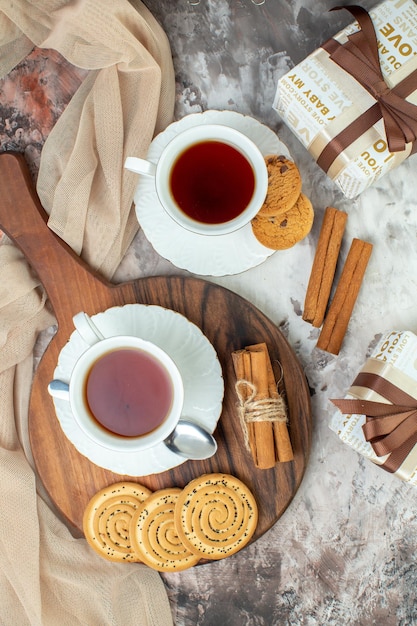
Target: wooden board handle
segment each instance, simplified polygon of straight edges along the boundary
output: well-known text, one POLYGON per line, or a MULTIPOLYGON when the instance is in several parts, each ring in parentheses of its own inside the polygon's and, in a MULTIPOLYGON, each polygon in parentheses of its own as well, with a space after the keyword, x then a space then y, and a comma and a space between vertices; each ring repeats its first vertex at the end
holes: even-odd
POLYGON ((96 273, 92 272, 67 244, 50 230, 47 225, 48 216, 41 205, 23 155, 15 153, 2 153, 0 157, 0 227, 21 250, 29 263, 36 271, 49 297, 59 324, 61 320, 61 312, 65 312, 65 322, 69 319, 68 313, 73 314, 83 309, 90 314, 97 312, 97 300, 104 309, 113 301, 109 296, 109 287, 112 286, 96 273), (94 294, 91 303, 95 302, 94 307, 89 308, 89 290, 94 294), (66 254, 65 263, 62 257, 66 254))

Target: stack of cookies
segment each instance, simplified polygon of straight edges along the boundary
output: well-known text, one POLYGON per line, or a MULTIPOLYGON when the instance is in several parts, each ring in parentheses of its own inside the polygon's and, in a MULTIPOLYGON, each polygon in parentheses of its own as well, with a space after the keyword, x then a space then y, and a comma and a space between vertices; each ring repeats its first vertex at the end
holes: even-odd
POLYGON ((252 221, 252 227, 254 235, 262 245, 275 250, 282 250, 290 248, 307 236, 313 226, 314 212, 310 199, 301 192, 302 182, 299 170, 295 163, 285 156, 281 155, 270 155, 265 157, 268 174, 268 191, 263 205, 257 215, 252 221))
POLYGON ((87 542, 101 556, 114 562, 141 562, 156 570, 167 572, 180 571, 196 565, 201 558, 219 560, 237 552, 249 542, 255 531, 258 518, 258 510, 254 496, 242 481, 228 474, 214 473, 196 478, 183 488, 168 488, 152 492, 137 483, 123 481, 102 489, 92 497, 84 513, 83 528, 87 542))

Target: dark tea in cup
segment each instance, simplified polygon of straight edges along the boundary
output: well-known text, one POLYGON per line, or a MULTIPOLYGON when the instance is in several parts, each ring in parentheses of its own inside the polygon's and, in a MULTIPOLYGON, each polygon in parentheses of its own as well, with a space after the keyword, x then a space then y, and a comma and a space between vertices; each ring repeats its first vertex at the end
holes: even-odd
POLYGON ((221 224, 237 218, 248 206, 252 198, 255 188, 255 177, 253 169, 246 157, 234 147, 223 142, 208 140, 191 145, 179 155, 171 170, 170 185, 171 192, 177 205, 187 216, 196 221, 208 224, 221 224))

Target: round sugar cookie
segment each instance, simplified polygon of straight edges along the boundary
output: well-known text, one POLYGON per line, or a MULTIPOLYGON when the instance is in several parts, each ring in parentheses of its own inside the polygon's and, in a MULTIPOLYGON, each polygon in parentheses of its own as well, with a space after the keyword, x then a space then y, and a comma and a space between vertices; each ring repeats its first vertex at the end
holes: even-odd
POLYGON ((294 206, 286 212, 275 216, 261 216, 259 213, 252 221, 252 229, 255 236, 261 244, 271 249, 278 250, 282 250, 290 248, 307 236, 312 228, 314 217, 314 211, 311 202, 304 194, 300 194, 294 206))
POLYGON ((174 522, 174 511, 181 489, 177 488, 167 488, 154 492, 135 513, 131 521, 130 531, 132 544, 141 561, 150 567, 162 572, 169 572, 180 571, 193 566, 201 559, 185 547, 179 537, 174 522))
POLYGON ((149 489, 135 482, 122 481, 108 486, 102 489, 91 498, 84 512, 83 519, 83 529, 88 544, 101 556, 109 560, 119 562, 139 562, 139 558, 132 547, 130 535, 130 523, 133 515, 137 509, 152 493, 149 489))
POLYGON ((297 166, 293 161, 282 155, 267 155, 265 159, 268 175, 268 188, 265 200, 258 214, 264 216, 279 215, 289 210, 295 203, 301 192, 302 184, 301 176, 297 166))
POLYGON ((175 521, 178 534, 183 543, 192 552, 205 558, 218 560, 229 556, 240 550, 248 543, 255 531, 258 519, 258 508, 254 496, 243 482, 231 475, 218 473, 204 475, 193 480, 182 490, 175 508, 175 521))

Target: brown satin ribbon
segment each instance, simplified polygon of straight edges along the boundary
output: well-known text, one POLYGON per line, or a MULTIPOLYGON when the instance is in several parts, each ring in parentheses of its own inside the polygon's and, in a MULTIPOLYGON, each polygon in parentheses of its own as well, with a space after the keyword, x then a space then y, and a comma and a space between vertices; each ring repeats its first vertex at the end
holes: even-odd
POLYGON ((377 456, 391 455, 380 467, 391 473, 396 472, 417 442, 417 400, 381 376, 372 373, 360 372, 351 386, 365 387, 371 389, 389 401, 392 404, 358 399, 331 399, 343 414, 357 414, 366 416, 366 422, 363 426, 365 439, 370 443, 377 456))
POLYGON ((412 153, 417 152, 417 106, 404 99, 417 88, 417 69, 392 89, 385 82, 379 62, 377 38, 372 20, 366 10, 359 6, 354 5, 345 7, 335 7, 331 10, 347 9, 359 23, 361 30, 349 36, 346 44, 341 44, 333 38, 322 45, 333 61, 356 79, 375 99, 376 103, 349 125, 329 142, 318 157, 317 163, 326 173, 338 155, 382 118, 384 122, 388 145, 390 152, 402 152, 408 143, 413 143, 412 153))

